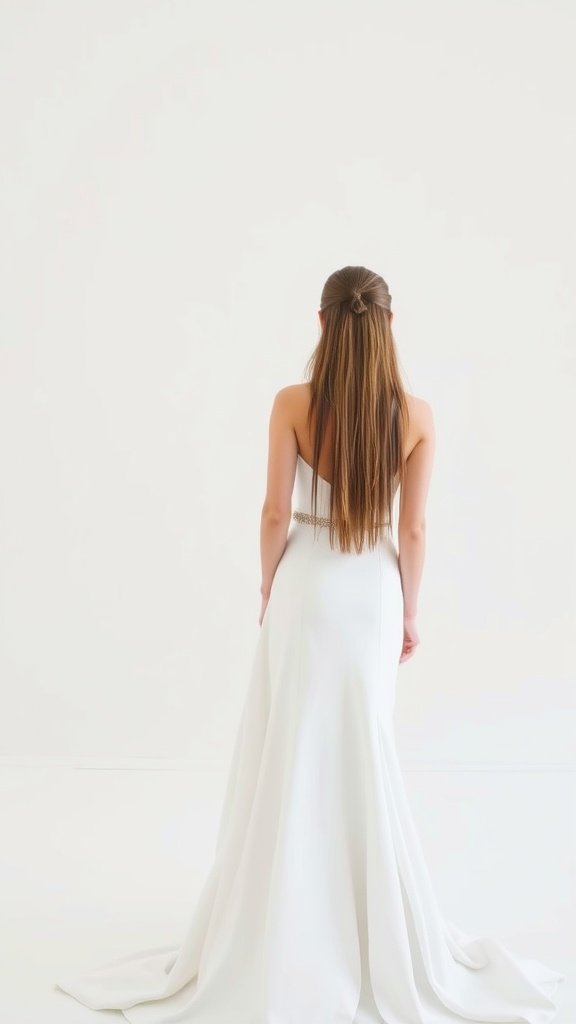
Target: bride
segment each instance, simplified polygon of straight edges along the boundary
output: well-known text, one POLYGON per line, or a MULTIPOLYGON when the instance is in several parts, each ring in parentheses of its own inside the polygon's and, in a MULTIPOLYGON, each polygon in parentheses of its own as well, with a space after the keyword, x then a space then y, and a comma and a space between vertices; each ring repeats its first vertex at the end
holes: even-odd
POLYGON ((85 971, 61 975, 56 985, 91 1009, 119 1009, 131 1024, 454 1024, 459 1021, 549 1024, 556 1013, 555 991, 565 976, 535 959, 521 958, 496 938, 470 934, 444 918, 436 898, 406 794, 394 740, 393 714, 398 665, 413 656, 418 644, 417 608, 425 551, 425 510, 436 443, 431 405, 403 389, 395 350, 390 292, 384 278, 360 265, 335 271, 324 284, 320 305, 321 336, 310 360, 308 382, 282 388, 274 397, 270 419, 266 490, 261 520, 261 626, 231 759, 214 856, 181 942, 137 951, 85 971), (399 491, 397 545, 392 534, 393 507, 399 491))

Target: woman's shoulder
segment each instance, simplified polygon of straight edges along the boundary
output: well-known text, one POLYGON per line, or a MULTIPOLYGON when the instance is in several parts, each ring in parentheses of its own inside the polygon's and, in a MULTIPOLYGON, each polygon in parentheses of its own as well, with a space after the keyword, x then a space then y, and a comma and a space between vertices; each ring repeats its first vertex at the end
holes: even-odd
POLYGON ((274 396, 274 400, 288 402, 292 401, 296 402, 309 399, 310 393, 310 384, 307 382, 286 385, 277 390, 274 396))
POLYGON ((292 415, 298 420, 304 412, 306 413, 310 400, 310 384, 306 382, 286 385, 277 390, 274 396, 273 403, 276 408, 282 408, 284 415, 292 415))
POLYGON ((428 400, 405 391, 405 393, 408 407, 410 414, 414 419, 426 423, 433 415, 431 406, 428 400))
POLYGON ((296 398, 310 395, 310 383, 308 382, 289 384, 282 387, 278 390, 277 394, 296 398))

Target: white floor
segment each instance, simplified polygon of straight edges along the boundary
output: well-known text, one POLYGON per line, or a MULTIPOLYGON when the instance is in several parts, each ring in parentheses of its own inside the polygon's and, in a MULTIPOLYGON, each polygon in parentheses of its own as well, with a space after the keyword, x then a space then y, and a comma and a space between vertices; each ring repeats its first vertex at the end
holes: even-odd
MULTIPOLYGON (((225 778, 223 770, 101 770, 48 766, 4 766, 0 769, 0 807, 3 828, 0 855, 2 918, 0 940, 1 1019, 8 1024, 71 1024, 101 1020, 125 1020, 118 1011, 89 1011, 53 985, 57 974, 92 966, 145 946, 179 944, 212 856, 225 778)), ((559 997, 562 1006, 554 1024, 576 1024, 576 773, 568 771, 405 771, 404 777, 439 900, 447 917, 468 931, 498 936, 521 954, 538 958, 568 975, 559 997)))

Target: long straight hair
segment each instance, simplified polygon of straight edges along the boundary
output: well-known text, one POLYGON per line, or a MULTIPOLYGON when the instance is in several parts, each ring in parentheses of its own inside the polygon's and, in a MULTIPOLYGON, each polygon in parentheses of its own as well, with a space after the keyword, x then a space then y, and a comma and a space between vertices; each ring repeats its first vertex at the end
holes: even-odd
POLYGON ((388 286, 381 276, 361 266, 347 266, 333 273, 327 280, 322 291, 320 307, 325 317, 319 341, 306 365, 305 375, 309 377, 311 396, 306 425, 313 440, 312 486, 314 515, 317 507, 318 465, 328 418, 332 418, 332 455, 329 539, 332 548, 336 537, 341 551, 362 551, 365 544, 372 549, 382 535, 382 528, 391 530, 395 490, 398 483, 403 484, 405 473, 403 454, 409 419, 406 395, 401 379, 390 321, 391 297, 388 286))

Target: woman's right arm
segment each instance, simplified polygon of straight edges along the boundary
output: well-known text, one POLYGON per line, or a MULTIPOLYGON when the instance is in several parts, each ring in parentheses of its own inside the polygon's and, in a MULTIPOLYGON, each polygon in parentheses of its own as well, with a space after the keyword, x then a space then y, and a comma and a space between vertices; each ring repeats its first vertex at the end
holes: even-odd
POLYGON ((398 528, 399 564, 404 604, 405 643, 400 661, 410 656, 419 641, 415 625, 418 595, 425 557, 425 510, 431 475, 435 446, 435 427, 431 406, 423 398, 415 401, 415 425, 418 438, 406 462, 404 483, 401 487, 398 528))

